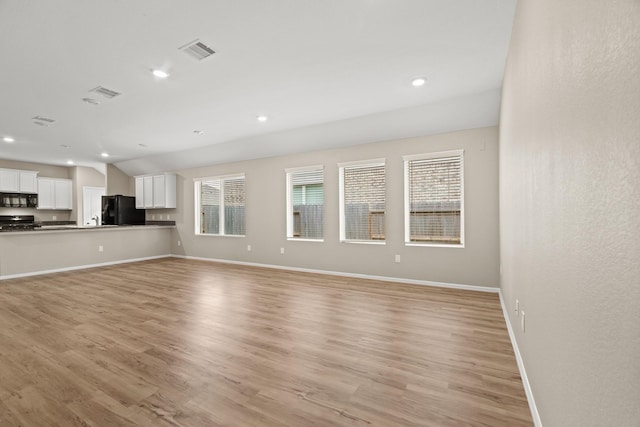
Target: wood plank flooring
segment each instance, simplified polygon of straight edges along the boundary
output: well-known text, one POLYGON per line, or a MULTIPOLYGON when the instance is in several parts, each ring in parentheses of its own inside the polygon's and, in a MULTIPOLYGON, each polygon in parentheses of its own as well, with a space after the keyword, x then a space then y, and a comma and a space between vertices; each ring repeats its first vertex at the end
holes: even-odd
POLYGON ((529 426, 533 424, 496 293, 491 294, 237 266, 172 258, 4 281, 0 282, 0 426, 492 426, 529 426))

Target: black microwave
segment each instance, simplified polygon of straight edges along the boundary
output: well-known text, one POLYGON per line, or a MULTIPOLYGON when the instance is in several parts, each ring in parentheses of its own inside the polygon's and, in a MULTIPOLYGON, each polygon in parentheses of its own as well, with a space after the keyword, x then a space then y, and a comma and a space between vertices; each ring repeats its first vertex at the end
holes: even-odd
POLYGON ((0 207, 25 208, 37 208, 38 204, 38 194, 18 193, 0 193, 0 207))

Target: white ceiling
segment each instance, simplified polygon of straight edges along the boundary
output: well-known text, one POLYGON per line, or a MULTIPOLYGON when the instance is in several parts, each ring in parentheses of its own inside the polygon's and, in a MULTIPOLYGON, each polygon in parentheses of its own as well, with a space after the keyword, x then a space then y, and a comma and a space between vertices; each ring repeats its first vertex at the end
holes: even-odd
POLYGON ((499 96, 516 0, 225 0, 178 1, 160 0, 64 0, 48 1, 0 0, 0 136, 13 136, 15 143, 0 142, 0 158, 64 165, 69 158, 79 165, 95 166, 105 161, 99 153, 110 153, 108 160, 132 175, 432 133, 498 124, 499 96), (198 38, 218 53, 200 62, 177 49, 198 38), (110 101, 87 91, 99 85, 123 93, 110 101), (34 115, 58 120, 47 128, 33 124, 34 115), (410 85, 414 76, 426 76, 429 83, 418 89, 410 85), (162 81, 150 73, 156 67, 171 73, 162 81), (81 101, 85 96, 102 101, 98 106, 81 101), (255 119, 260 113, 270 117, 264 124, 255 119))

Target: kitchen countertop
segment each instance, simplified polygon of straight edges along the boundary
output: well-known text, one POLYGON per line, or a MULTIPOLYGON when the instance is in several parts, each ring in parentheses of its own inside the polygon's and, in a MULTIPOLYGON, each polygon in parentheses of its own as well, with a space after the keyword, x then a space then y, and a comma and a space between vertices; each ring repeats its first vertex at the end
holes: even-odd
POLYGON ((44 225, 35 229, 14 231, 12 230, 0 230, 0 234, 5 235, 29 234, 40 233, 65 232, 71 232, 90 231, 94 232, 101 231, 128 230, 144 229, 163 228, 175 228, 175 224, 150 224, 148 225, 112 225, 90 226, 64 225, 44 225))

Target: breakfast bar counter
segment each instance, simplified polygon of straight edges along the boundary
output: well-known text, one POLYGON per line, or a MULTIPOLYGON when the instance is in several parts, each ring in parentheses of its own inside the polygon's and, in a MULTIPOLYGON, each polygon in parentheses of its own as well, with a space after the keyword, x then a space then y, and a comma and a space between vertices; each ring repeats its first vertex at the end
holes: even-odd
POLYGON ((27 230, 0 232, 0 280, 103 265, 168 256, 171 252, 171 241, 176 225, 93 226, 87 227, 56 225, 27 230))

